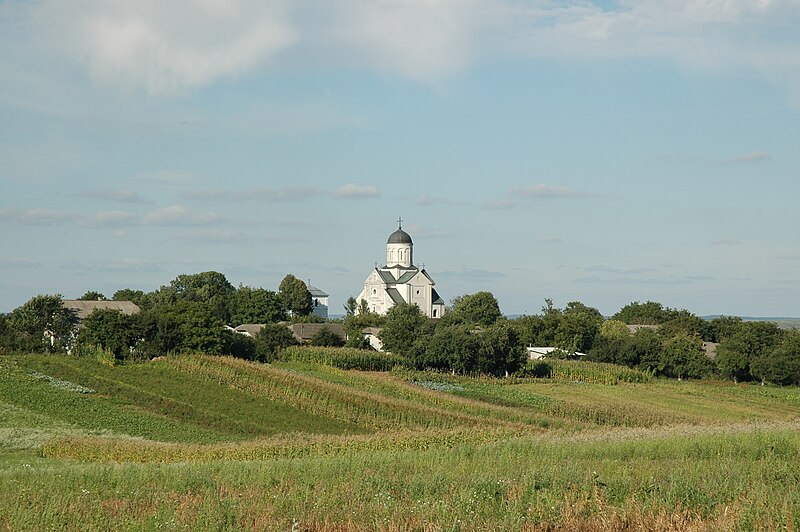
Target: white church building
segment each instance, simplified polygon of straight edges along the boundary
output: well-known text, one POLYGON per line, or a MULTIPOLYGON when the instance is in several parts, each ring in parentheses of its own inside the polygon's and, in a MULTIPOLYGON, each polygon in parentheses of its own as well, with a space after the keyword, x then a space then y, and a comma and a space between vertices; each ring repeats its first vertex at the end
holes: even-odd
POLYGON ((428 318, 440 318, 445 311, 445 303, 434 288, 435 283, 426 271, 413 265, 413 243, 409 234, 402 230, 401 221, 398 230, 389 236, 386 248, 386 265, 382 267, 375 267, 364 283, 363 289, 356 299, 360 303, 364 299, 370 311, 383 315, 393 306, 402 303, 416 304, 428 318))

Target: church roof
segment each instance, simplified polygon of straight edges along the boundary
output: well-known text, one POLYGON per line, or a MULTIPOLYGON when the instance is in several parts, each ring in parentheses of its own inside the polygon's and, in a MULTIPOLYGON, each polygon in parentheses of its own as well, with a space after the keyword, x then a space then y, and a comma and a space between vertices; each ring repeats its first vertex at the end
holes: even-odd
POLYGON ((310 281, 306 281, 305 284, 310 293, 312 297, 320 298, 321 297, 329 297, 329 295, 320 289, 310 284, 310 281))
POLYGON ((394 288, 387 288, 386 290, 393 302, 396 304, 404 303, 405 302, 398 290, 394 288))
POLYGON ((398 229, 388 237, 387 244, 411 244, 413 243, 410 235, 401 229, 398 229))
POLYGON ((418 270, 414 269, 414 270, 406 272, 401 276, 400 277, 397 281, 398 284, 402 284, 406 283, 412 279, 418 272, 418 270))
POLYGON ((435 289, 432 289, 432 293, 431 296, 432 300, 432 304, 436 305, 437 304, 445 304, 444 300, 441 297, 436 291, 435 289))
POLYGON ((396 283, 396 279, 394 277, 391 272, 383 270, 378 269, 376 270, 384 282, 388 284, 392 284, 396 283))

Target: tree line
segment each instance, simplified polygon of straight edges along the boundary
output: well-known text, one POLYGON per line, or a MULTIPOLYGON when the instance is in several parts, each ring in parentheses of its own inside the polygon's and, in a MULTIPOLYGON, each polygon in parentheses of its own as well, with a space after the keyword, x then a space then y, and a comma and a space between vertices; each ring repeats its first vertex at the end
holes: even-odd
MULTIPOLYGON (((504 318, 494 294, 484 291, 455 298, 442 318, 430 321, 416 305, 396 304, 384 317, 370 312, 365 303, 350 297, 344 307, 347 314, 343 321, 349 347, 371 349, 362 331, 369 327, 379 329, 384 350, 406 357, 415 368, 499 375, 515 373, 527 362, 526 346, 556 347, 551 357, 576 358, 575 353, 586 353, 585 360, 617 364, 675 378, 721 378, 739 381, 760 381, 784 385, 800 383, 800 331, 782 329, 772 322, 746 322, 739 318, 724 316, 707 321, 686 310, 671 309, 657 302, 632 302, 607 319, 596 309, 576 301, 558 309, 548 298, 539 314, 504 318), (708 343, 718 344, 711 357, 704 346, 708 343)), ((130 316, 115 310, 96 310, 82 322, 76 337, 73 333, 76 321, 58 295, 38 295, 9 314, 0 315, 0 352, 85 352, 99 349, 121 360, 147 359, 171 353, 190 351, 268 361, 280 350, 297 342, 283 321, 324 321, 312 314, 312 298, 304 282, 289 273, 281 282, 277 291, 233 285, 219 271, 181 275, 153 292, 125 289, 113 293, 112 300, 133 301, 142 311, 130 316), (228 329, 243 323, 266 324, 254 339, 228 329)), ((325 328, 311 342, 317 345, 339 346, 344 340, 325 328)), ((90 290, 81 299, 105 299, 104 295, 90 290)))
MULTIPOLYGON (((140 308, 139 314, 128 315, 116 309, 96 309, 78 325, 77 316, 64 306, 61 295, 38 295, 8 314, 0 314, 0 352, 73 352, 82 353, 100 350, 119 360, 143 360, 175 352, 200 352, 264 360, 283 347, 296 343, 291 331, 280 322, 288 321, 325 321, 313 315, 312 297, 304 282, 291 274, 285 276, 276 291, 246 286, 235 287, 219 272, 210 271, 201 273, 180 275, 166 285, 148 294, 140 290, 122 289, 114 293, 111 300, 132 302, 140 308), (255 339, 235 333, 229 329, 245 323, 267 324, 255 339)), ((103 293, 88 291, 80 300, 107 300, 103 293)), ((318 340, 324 345, 335 344, 338 339, 333 340, 328 333, 318 340)))
POLYGON ((472 373, 503 374, 516 372, 527 361, 525 346, 558 348, 549 357, 576 358, 583 352, 585 360, 617 364, 672 378, 716 378, 740 381, 760 381, 783 385, 800 384, 800 331, 781 329, 773 322, 746 322, 737 317, 723 316, 707 321, 686 310, 671 309, 657 302, 632 302, 607 319, 596 309, 577 301, 568 303, 563 309, 555 307, 550 299, 545 301, 541 314, 508 319, 502 316, 497 301, 489 291, 457 297, 447 313, 438 321, 427 320, 416 306, 403 304, 395 306, 383 317, 365 312, 348 316, 349 330, 355 331, 364 326, 382 327, 381 338, 384 348, 394 353, 407 356, 416 367, 472 373), (716 353, 705 348, 710 343, 716 346, 716 353))

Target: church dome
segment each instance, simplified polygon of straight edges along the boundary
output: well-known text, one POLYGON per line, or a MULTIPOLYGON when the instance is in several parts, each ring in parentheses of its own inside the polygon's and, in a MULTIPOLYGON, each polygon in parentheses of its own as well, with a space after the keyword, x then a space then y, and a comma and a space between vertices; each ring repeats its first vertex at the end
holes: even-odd
POLYGON ((409 234, 402 230, 403 229, 398 229, 388 237, 387 244, 412 244, 412 240, 409 234))

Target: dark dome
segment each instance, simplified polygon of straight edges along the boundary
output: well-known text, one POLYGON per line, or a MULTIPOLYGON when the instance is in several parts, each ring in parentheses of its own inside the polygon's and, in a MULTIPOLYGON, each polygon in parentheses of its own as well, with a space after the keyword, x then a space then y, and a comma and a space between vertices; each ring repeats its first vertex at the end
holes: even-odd
POLYGON ((411 244, 413 243, 410 235, 401 229, 399 229, 391 234, 388 239, 387 244, 411 244))

